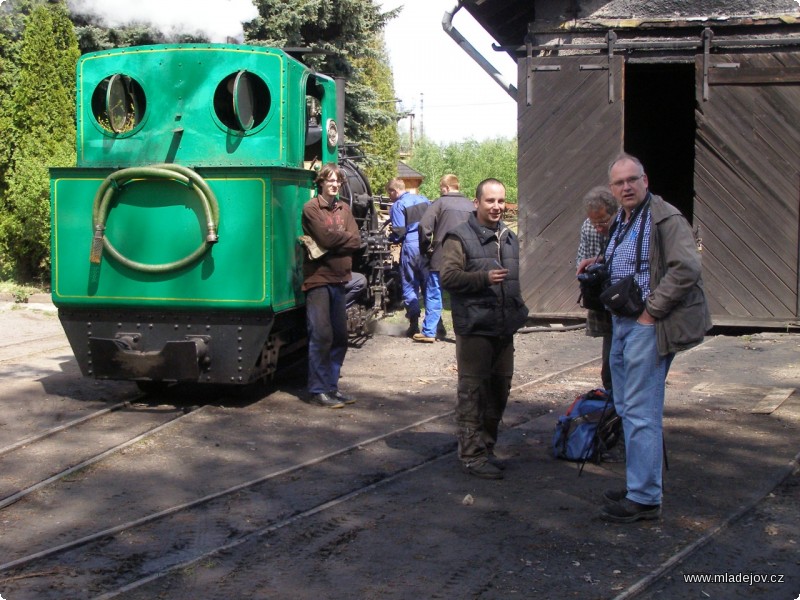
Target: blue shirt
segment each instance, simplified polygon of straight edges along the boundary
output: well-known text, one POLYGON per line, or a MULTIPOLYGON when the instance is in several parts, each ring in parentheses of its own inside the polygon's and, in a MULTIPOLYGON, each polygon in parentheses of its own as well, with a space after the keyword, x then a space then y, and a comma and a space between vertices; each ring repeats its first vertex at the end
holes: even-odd
POLYGON ((650 290, 649 252, 651 229, 651 214, 648 206, 648 210, 638 211, 629 227, 621 222, 625 211, 620 211, 616 218, 614 230, 605 252, 605 259, 610 275, 610 282, 613 284, 630 275, 634 276, 642 291, 642 299, 645 300, 649 294, 650 290), (636 273, 637 252, 638 239, 642 226, 644 226, 644 236, 642 242, 640 271, 636 273))
POLYGON ((419 222, 426 209, 430 204, 429 200, 423 196, 404 192, 393 204, 390 211, 390 218, 392 225, 392 232, 390 235, 390 241, 407 243, 418 246, 418 232, 419 222))

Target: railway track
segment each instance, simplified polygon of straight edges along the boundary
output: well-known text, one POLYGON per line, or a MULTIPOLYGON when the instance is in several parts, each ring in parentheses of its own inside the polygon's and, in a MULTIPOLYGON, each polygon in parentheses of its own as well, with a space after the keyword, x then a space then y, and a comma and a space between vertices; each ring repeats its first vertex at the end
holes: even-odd
MULTIPOLYGON (((49 543, 41 537, 25 551, 15 550, 0 566, 0 588, 39 599, 53 597, 118 597, 208 559, 233 550, 292 525, 296 525, 445 459, 454 457, 455 445, 451 431, 453 410, 448 402, 447 409, 369 437, 361 437, 300 462, 266 464, 258 476, 155 510, 147 511, 113 525, 63 528, 50 534, 58 543, 49 543), (61 567, 66 564, 83 564, 87 568, 71 569, 66 580, 61 567), (59 580, 56 594, 51 593, 53 576, 59 580), (409 445, 409 438, 422 439, 426 442, 409 445)), ((61 506, 69 503, 70 485, 53 481, 47 488, 61 506)), ((544 376, 543 381, 583 366, 584 362, 544 376)), ((108 458, 108 452, 90 460, 108 458)), ((160 445, 156 435, 151 438, 155 446, 160 445)), ((137 460, 135 453, 123 460, 137 460)), ((32 488, 29 493, 45 493, 32 488)), ((197 415, 191 413, 186 417, 196 419, 197 415)))
MULTIPOLYGON (((11 600, 60 598, 195 599, 213 590, 213 596, 288 598, 476 597, 505 598, 509 589, 545 598, 555 578, 563 591, 568 584, 551 572, 532 578, 540 561, 564 572, 599 560, 599 547, 622 553, 619 540, 642 548, 631 571, 618 576, 622 585, 610 585, 608 573, 586 572, 581 579, 606 591, 597 597, 633 598, 642 590, 642 581, 658 581, 671 566, 690 557, 703 535, 667 514, 663 522, 623 531, 611 527, 559 528, 562 517, 537 511, 540 505, 594 511, 599 479, 617 479, 625 467, 588 465, 582 478, 570 477, 570 463, 541 461, 555 417, 546 413, 596 380, 597 361, 591 350, 570 350, 570 364, 552 359, 553 336, 544 336, 546 343, 521 341, 517 350, 532 357, 517 379, 502 440, 528 457, 511 466, 504 482, 484 482, 457 473, 452 432, 452 390, 455 379, 445 363, 392 387, 389 374, 372 371, 368 389, 388 388, 340 411, 324 411, 299 403, 294 389, 252 393, 234 406, 213 400, 178 421, 30 493, 0 510, 0 593, 11 600), (467 544, 466 539, 493 539, 497 520, 506 522, 503 539, 490 542, 496 551, 487 557, 484 546, 467 544), (458 565, 442 564, 442 548, 459 547, 458 565), (530 477, 541 481, 529 503, 519 494, 531 494, 530 477), (474 569, 457 569, 462 564, 481 565, 474 569)), ((692 373, 705 372, 696 356, 674 366, 673 403, 692 373)), ((362 368, 383 360, 377 345, 352 360, 362 368)), ((406 359, 427 366, 440 351, 436 345, 406 359)), ((160 412, 176 408, 154 404, 137 410, 160 412)), ((6 456, 23 449, 32 440, 22 439, 6 456)), ((123 404, 113 413, 133 416, 123 404)), ((719 353, 712 343, 707 355, 719 353)))
POLYGON ((145 405, 137 406, 130 401, 123 401, 68 422, 37 433, 0 449, 0 471, 4 476, 0 483, 0 510, 45 487, 58 482, 78 472, 159 432, 164 428, 172 425, 185 415, 183 411, 174 407, 149 407, 145 405))
POLYGON ((57 351, 69 351, 70 347, 63 333, 31 337, 22 340, 17 339, 0 343, 0 365, 10 363, 15 363, 28 358, 45 354, 57 351))

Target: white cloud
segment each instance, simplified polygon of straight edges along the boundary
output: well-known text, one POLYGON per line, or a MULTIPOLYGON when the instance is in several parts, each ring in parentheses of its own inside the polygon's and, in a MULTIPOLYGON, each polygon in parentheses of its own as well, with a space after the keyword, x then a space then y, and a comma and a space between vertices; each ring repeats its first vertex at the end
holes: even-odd
POLYGON ((241 42, 243 35, 242 23, 249 21, 258 16, 257 9, 251 0, 134 0, 68 0, 69 7, 76 12, 93 14, 100 17, 106 25, 114 27, 133 23, 148 23, 170 37, 181 34, 201 34, 207 37, 213 42, 226 42, 230 38, 241 42))

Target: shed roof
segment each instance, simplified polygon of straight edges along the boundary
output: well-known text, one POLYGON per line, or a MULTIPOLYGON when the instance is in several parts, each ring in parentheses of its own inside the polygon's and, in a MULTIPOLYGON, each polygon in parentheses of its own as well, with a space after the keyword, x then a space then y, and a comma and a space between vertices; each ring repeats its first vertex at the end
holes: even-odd
POLYGON ((422 180, 426 177, 412 168, 402 161, 398 161, 398 177, 402 179, 408 179, 414 178, 422 180))
POLYGON ((565 34, 582 30, 630 29, 684 26, 721 26, 796 25, 800 20, 800 4, 795 0, 707 0, 699 4, 696 0, 661 0, 657 2, 650 0, 462 0, 464 9, 512 56, 519 56, 520 47, 524 45, 528 34, 543 32, 565 34))

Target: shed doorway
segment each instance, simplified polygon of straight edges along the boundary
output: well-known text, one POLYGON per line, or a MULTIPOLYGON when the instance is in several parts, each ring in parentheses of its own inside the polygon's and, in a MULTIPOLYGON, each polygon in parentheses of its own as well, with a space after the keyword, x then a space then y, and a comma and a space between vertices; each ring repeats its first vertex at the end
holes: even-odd
POLYGON ((626 62, 624 74, 624 130, 623 135, 625 151, 639 158, 644 165, 648 176, 650 190, 678 208, 692 224, 694 213, 694 147, 696 131, 695 114, 695 67, 693 63, 638 63, 626 62))

